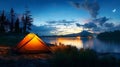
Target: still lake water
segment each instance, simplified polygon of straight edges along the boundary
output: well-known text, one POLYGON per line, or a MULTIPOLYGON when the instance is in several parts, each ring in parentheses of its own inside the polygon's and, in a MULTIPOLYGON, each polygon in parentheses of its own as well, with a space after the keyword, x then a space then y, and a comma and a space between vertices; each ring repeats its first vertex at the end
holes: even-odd
POLYGON ((86 48, 84 49, 89 48, 101 53, 120 53, 120 43, 116 43, 104 42, 101 41, 96 38, 89 38, 75 37, 42 37, 40 38, 44 40, 43 41, 47 42, 45 43, 58 44, 56 45, 60 44, 69 45, 75 46, 79 49, 82 48, 86 48))

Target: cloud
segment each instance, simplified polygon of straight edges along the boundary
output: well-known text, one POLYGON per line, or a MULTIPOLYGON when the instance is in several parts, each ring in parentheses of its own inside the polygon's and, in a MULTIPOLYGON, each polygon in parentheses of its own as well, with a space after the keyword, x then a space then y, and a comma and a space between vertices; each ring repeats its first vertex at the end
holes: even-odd
POLYGON ((97 27, 92 29, 94 30, 92 31, 97 32, 101 32, 101 29, 103 32, 103 29, 99 27, 97 27))
POLYGON ((110 28, 114 27, 114 24, 112 23, 105 23, 104 26, 108 28, 110 28))
POLYGON ((87 22, 89 23, 84 23, 86 24, 82 25, 78 23, 76 23, 77 28, 78 27, 82 27, 91 29, 92 27, 92 29, 97 28, 97 25, 96 24, 92 22, 87 22))
POLYGON ((95 23, 91 22, 84 24, 84 28, 97 28, 97 25, 95 23))
POLYGON ((47 21, 47 23, 51 24, 55 24, 57 22, 55 21, 47 21))
POLYGON ((112 23, 107 23, 108 20, 110 20, 110 18, 107 18, 107 17, 101 17, 96 19, 91 19, 91 20, 89 20, 87 23, 83 24, 83 25, 79 24, 79 23, 76 23, 76 25, 78 27, 84 26, 85 28, 96 28, 97 26, 103 26, 105 24, 105 26, 108 26, 108 25, 110 26, 110 25, 112 25, 112 23), (105 23, 106 23, 106 24, 105 23))
POLYGON ((81 6, 85 9, 88 10, 92 17, 95 18, 97 17, 98 13, 98 12, 100 8, 99 4, 96 2, 91 3, 87 1, 84 2, 84 4, 83 2, 81 6))
POLYGON ((76 23, 76 26, 79 27, 84 26, 78 23, 76 23))
POLYGON ((86 23, 82 25, 83 24, 77 23, 76 22, 76 26, 79 27, 84 27, 84 29, 85 29, 88 30, 86 29, 91 30, 95 32, 102 31, 102 32, 107 30, 111 28, 114 28, 114 24, 112 23, 107 22, 111 19, 110 18, 104 17, 99 17, 101 18, 92 19, 90 20, 86 23))
POLYGON ((105 30, 106 31, 111 31, 120 30, 120 24, 116 25, 113 24, 115 23, 105 23, 104 26, 106 27, 105 30))
POLYGON ((70 25, 76 21, 70 21, 64 20, 60 20, 58 21, 47 21, 46 23, 50 24, 51 25, 64 25, 65 26, 70 25))
POLYGON ((80 3, 70 1, 69 3, 73 6, 78 9, 80 8, 80 3))
POLYGON ((97 18, 98 12, 100 10, 100 6, 99 5, 96 1, 94 2, 90 2, 87 0, 81 3, 73 2, 71 2, 74 7, 77 8, 82 8, 88 11, 93 18, 97 18))
POLYGON ((54 35, 54 33, 51 33, 57 30, 56 29, 55 27, 50 27, 52 26, 46 25, 38 26, 32 25, 32 31, 30 31, 40 35, 54 35))
POLYGON ((74 26, 75 21, 62 20, 56 21, 52 20, 54 21, 46 21, 46 25, 37 26, 33 25, 32 27, 32 31, 31 32, 37 33, 39 35, 60 35, 64 34, 73 33, 73 31, 72 33, 74 26), (72 25, 73 27, 71 27, 72 25), (71 31, 71 30, 72 30, 72 31, 71 31))
MULTIPOLYGON (((70 2, 71 5, 78 9, 83 9, 88 11, 92 18, 91 20, 90 20, 86 23, 82 25, 78 23, 76 23, 77 28, 78 27, 82 27, 86 28, 91 29, 95 32, 102 32, 107 31, 120 30, 120 25, 115 26, 114 23, 111 23, 109 22, 110 18, 103 16, 105 17, 98 17, 100 18, 97 17, 99 13, 100 7, 99 3, 95 1, 93 2, 91 2, 87 0, 83 1, 85 2, 76 2, 74 1, 70 2)), ((115 12, 115 9, 112 11, 115 12)))
POLYGON ((107 22, 110 18, 104 17, 99 17, 101 18, 94 19, 92 22, 98 23, 100 26, 104 26, 102 25, 107 22))
POLYGON ((117 25, 113 27, 115 28, 112 28, 112 30, 120 30, 120 24, 117 25))

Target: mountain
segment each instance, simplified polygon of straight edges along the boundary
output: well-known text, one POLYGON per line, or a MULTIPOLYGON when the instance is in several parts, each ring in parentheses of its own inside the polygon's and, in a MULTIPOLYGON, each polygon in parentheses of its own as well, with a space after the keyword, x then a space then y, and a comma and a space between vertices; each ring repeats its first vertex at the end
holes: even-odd
POLYGON ((77 36, 85 37, 92 36, 92 33, 91 33, 87 31, 83 30, 82 32, 78 33, 71 34, 63 35, 59 35, 62 36, 67 36, 65 37, 70 36, 74 36, 72 37, 77 36))
POLYGON ((84 37, 91 36, 93 34, 89 32, 84 30, 84 32, 83 30, 80 34, 80 36, 84 37))

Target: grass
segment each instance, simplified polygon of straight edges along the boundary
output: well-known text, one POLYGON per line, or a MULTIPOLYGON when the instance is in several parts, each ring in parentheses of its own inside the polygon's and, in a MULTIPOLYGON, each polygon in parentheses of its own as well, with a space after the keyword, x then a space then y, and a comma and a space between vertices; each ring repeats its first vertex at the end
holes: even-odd
POLYGON ((12 36, 7 35, 5 36, 1 36, 0 39, 0 46, 14 46, 24 37, 21 35, 22 36, 18 35, 13 35, 15 36, 11 35, 12 36))

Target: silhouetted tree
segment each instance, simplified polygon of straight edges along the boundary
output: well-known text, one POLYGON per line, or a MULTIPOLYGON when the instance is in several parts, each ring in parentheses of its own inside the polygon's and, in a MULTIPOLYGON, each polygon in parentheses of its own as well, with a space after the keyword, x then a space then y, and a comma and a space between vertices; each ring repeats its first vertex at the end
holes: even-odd
POLYGON ((18 17, 15 23, 15 33, 19 33, 20 32, 19 21, 19 20, 18 17))
POLYGON ((31 26, 33 21, 33 18, 31 18, 30 11, 26 10, 25 13, 22 18, 23 24, 23 33, 29 32, 27 31, 30 30, 31 30, 31 26))
POLYGON ((6 19, 5 24, 4 22, 5 27, 5 31, 8 32, 10 30, 9 27, 9 23, 10 23, 9 19, 6 19))
POLYGON ((22 19, 20 20, 17 18, 16 20, 16 17, 19 17, 15 15, 14 9, 12 8, 11 7, 10 14, 10 18, 6 18, 8 17, 6 16, 5 15, 4 9, 0 16, 0 33, 9 32, 7 31, 11 32, 22 33, 27 33, 30 29, 31 31, 31 26, 33 21, 33 17, 32 19, 31 16, 30 11, 26 10, 22 17, 23 18, 19 18, 22 19), (22 27, 20 27, 20 22, 22 22, 22 27))
POLYGON ((19 30, 19 33, 23 33, 23 29, 21 27, 19 30))
POLYGON ((11 7, 10 14, 11 19, 10 24, 10 32, 13 32, 14 30, 14 19, 15 15, 13 7, 12 9, 11 7))
POLYGON ((0 32, 3 33, 5 32, 5 27, 6 17, 3 9, 0 19, 0 32))
POLYGON ((105 41, 108 42, 106 41, 113 42, 120 42, 120 30, 114 30, 116 31, 103 32, 97 35, 97 38, 103 41, 105 41))

